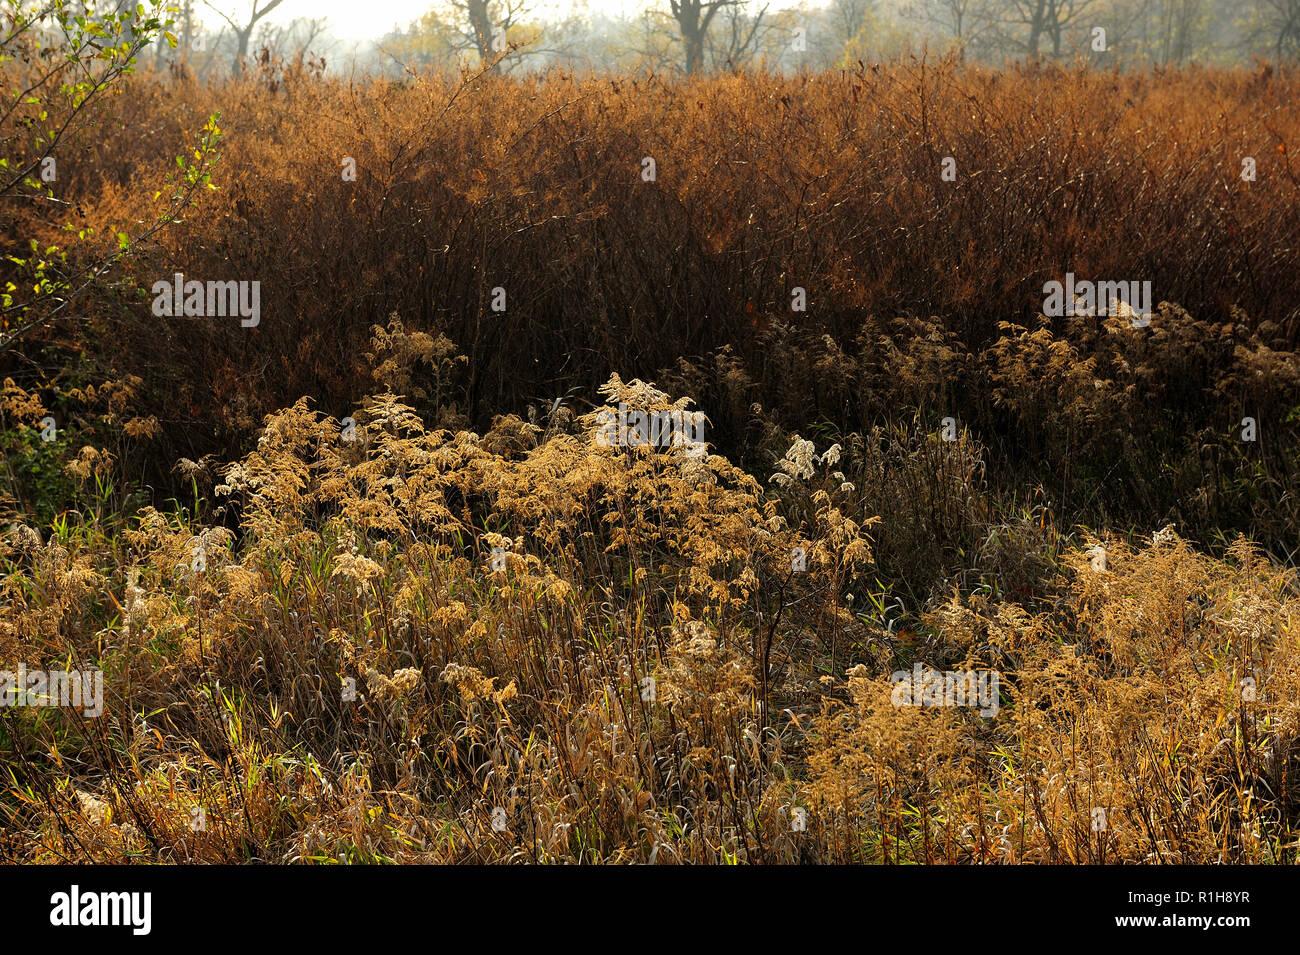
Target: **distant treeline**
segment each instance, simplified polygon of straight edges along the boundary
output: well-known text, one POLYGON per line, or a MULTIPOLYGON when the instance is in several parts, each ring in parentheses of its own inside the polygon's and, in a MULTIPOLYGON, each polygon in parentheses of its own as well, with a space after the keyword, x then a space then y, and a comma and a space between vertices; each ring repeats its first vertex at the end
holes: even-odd
POLYGON ((311 63, 315 68, 400 75, 410 70, 474 68, 489 64, 501 72, 534 72, 554 67, 581 72, 684 72, 689 74, 755 68, 784 72, 845 66, 908 54, 956 52, 966 58, 996 65, 1019 59, 1084 60, 1099 66, 1249 65, 1255 58, 1293 59, 1300 55, 1300 0, 838 0, 774 4, 759 0, 651 0, 635 15, 616 17, 583 9, 566 16, 547 15, 527 0, 432 0, 427 14, 374 40, 363 42, 337 40, 326 18, 275 19, 280 0, 253 5, 231 19, 214 16, 209 7, 187 0, 178 6, 175 47, 162 39, 152 48, 152 62, 207 78, 244 70, 249 62, 311 63))

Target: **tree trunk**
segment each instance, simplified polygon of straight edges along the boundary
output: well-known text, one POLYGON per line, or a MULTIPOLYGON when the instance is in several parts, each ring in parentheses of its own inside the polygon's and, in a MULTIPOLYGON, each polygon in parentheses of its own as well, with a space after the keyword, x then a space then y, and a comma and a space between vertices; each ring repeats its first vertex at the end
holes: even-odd
POLYGON ((685 70, 688 75, 696 75, 703 65, 704 40, 711 22, 718 10, 729 0, 670 0, 671 10, 679 25, 685 56, 685 70))
POLYGON ((698 31, 698 27, 694 27, 690 33, 683 29, 683 41, 685 52, 685 68, 688 75, 694 75, 700 72, 703 59, 703 37, 698 31))
POLYGON ((1028 42, 1028 54, 1031 59, 1036 59, 1039 55, 1041 37, 1044 30, 1046 15, 1046 0, 1037 0, 1030 23, 1030 34, 1028 42))
POLYGON ((492 43, 493 39, 493 31, 488 6, 488 0, 467 0, 466 9, 474 35, 475 45, 480 58, 481 65, 486 65, 493 57, 492 43))
POLYGON ((233 65, 233 72, 236 77, 242 75, 243 61, 247 54, 251 38, 253 27, 251 22, 246 29, 235 31, 237 42, 237 49, 233 65))

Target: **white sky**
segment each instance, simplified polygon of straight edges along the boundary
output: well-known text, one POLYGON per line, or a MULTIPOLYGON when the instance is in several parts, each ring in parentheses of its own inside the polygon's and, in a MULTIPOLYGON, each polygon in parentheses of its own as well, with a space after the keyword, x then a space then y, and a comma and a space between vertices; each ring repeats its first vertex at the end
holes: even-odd
MULTIPOLYGON (((298 17, 327 17, 332 35, 343 40, 368 39, 382 36, 398 25, 405 26, 436 5, 438 0, 285 0, 268 18, 268 22, 286 23, 298 17)), ((654 0, 536 0, 530 7, 535 15, 543 19, 558 19, 575 10, 585 9, 590 12, 617 16, 621 12, 633 13, 654 0)), ((232 15, 232 19, 238 20, 251 9, 252 0, 212 0, 212 5, 232 15)), ((202 22, 209 28, 218 28, 224 21, 204 4, 197 4, 196 9, 202 22)), ((666 0, 660 0, 666 8, 666 0)))

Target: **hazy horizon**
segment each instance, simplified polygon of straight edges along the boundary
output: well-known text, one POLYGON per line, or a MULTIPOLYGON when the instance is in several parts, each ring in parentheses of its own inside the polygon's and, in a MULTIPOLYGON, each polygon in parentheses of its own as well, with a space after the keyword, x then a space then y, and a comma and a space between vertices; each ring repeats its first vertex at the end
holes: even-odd
MULTIPOLYGON (((264 21, 273 24, 287 24, 296 19, 322 17, 327 19, 329 33, 334 39, 352 41, 374 41, 399 27, 405 27, 439 4, 438 0, 381 0, 368 4, 359 4, 345 0, 285 0, 264 21)), ((653 0, 539 0, 527 5, 532 17, 552 23, 574 14, 604 15, 614 18, 657 6, 667 7, 667 3, 656 4, 653 0)), ((228 2, 203 5, 195 11, 208 29, 218 30, 225 24, 217 10, 223 11, 235 19, 246 14, 249 3, 228 2)), ((770 4, 770 10, 782 9, 797 4, 779 0, 770 4)))

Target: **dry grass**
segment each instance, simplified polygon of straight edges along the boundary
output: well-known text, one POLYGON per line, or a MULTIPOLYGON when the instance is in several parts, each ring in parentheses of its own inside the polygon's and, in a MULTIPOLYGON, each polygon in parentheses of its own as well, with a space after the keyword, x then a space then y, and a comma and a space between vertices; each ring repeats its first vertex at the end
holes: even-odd
MULTIPOLYGON (((613 369, 694 395, 717 421, 718 448, 756 472, 793 430, 833 440, 903 421, 929 431, 952 414, 986 445, 990 484, 1001 495, 1041 483, 1066 523, 1178 525, 1202 540, 1239 528, 1274 550, 1286 542, 1289 519, 1274 512, 1290 483, 1278 473, 1295 458, 1296 364, 1300 195, 1293 157, 1300 132, 1298 76, 1290 69, 1115 74, 1047 66, 1002 71, 911 61, 856 71, 783 78, 746 73, 703 80, 544 78, 341 82, 291 72, 212 87, 143 76, 104 108, 91 138, 69 146, 58 194, 73 201, 72 222, 106 238, 151 213, 160 176, 213 110, 223 115, 216 192, 85 304, 89 325, 68 324, 47 339, 64 363, 87 362, 89 379, 140 377, 141 415, 160 422, 140 475, 161 489, 176 458, 238 457, 263 417, 308 395, 338 417, 372 390, 371 326, 395 311, 410 330, 453 341, 466 362, 420 368, 414 388, 393 384, 424 417, 486 429, 496 414, 545 412, 558 397, 591 396, 613 369), (1143 334, 1101 334, 1100 322, 1041 321, 1042 284, 1070 271, 1083 278, 1151 280, 1155 300, 1171 303, 1143 334), (149 313, 149 285, 180 270, 192 278, 261 281, 263 321, 255 330, 216 320, 160 322, 149 313), (1260 421, 1260 443, 1244 461, 1233 430, 1246 414, 1260 421), (808 290, 808 312, 790 311, 793 287, 808 290), (1257 159, 1258 181, 1240 180, 1242 157, 1257 159), (957 181, 941 181, 941 159, 957 159, 957 181), (343 156, 357 160, 357 182, 342 180, 343 156), (656 159, 657 182, 641 180, 644 156, 656 159), (490 310, 495 287, 507 291, 506 313, 490 310), (1281 485, 1260 488, 1260 465, 1281 485)), ((28 362, 6 359, 3 372, 28 389, 57 387, 28 362)), ((52 227, 14 220, 14 239, 52 227)))
MULTIPOLYGON (((98 112, 99 130, 60 158, 61 190, 97 236, 148 216, 160 165, 216 107, 223 111, 218 190, 88 299, 85 320, 64 322, 0 355, 0 666, 103 668, 104 717, 48 708, 0 707, 0 861, 405 862, 1297 862, 1297 517, 1300 471, 1298 185, 1290 153, 1300 131, 1295 72, 1189 70, 1127 75, 1045 68, 993 70, 911 62, 788 79, 744 74, 694 81, 565 78, 338 82, 288 70, 210 88, 145 76, 98 112), (1064 274, 1152 281, 1160 306, 1147 329, 1116 319, 1043 319, 1041 284, 1064 274), (262 322, 154 319, 144 289, 170 274, 262 282, 262 322), (1000 674, 997 715, 965 707, 895 706, 890 675, 915 665, 1000 674), (598 413, 623 404, 648 412, 704 411, 710 450, 602 445, 598 413), (794 286, 809 290, 809 312, 788 310, 794 286), (942 156, 958 157, 958 181, 939 180, 942 156), (1258 157, 1259 181, 1239 180, 1244 155, 1258 157), (340 179, 340 157, 357 158, 358 181, 340 179), (658 182, 641 181, 641 157, 656 158, 658 182), (496 285, 509 295, 504 315, 488 308, 496 285), (1239 439, 1244 416, 1257 420, 1258 441, 1239 439)), ((5 235, 53 234, 59 223, 14 215, 5 235)))
MULTIPOLYGON (((1094 570, 1082 542, 1062 549, 1051 601, 1035 612, 1016 602, 958 593, 917 618, 892 615, 876 585, 863 492, 838 470, 855 470, 849 453, 798 440, 764 483, 715 454, 693 458, 685 448, 602 447, 595 413, 536 426, 502 417, 488 434, 429 430, 408 406, 383 393, 357 411, 357 440, 303 402, 269 417, 254 451, 224 470, 217 492, 238 517, 233 531, 147 508, 116 537, 95 521, 67 519, 46 542, 30 527, 6 539, 0 656, 37 662, 72 661, 106 670, 106 715, 97 721, 45 709, 3 710, 5 858, 27 861, 515 861, 654 862, 929 861, 1296 861, 1293 753, 1297 737, 1297 579, 1239 542, 1224 560, 1200 555, 1170 531, 1139 547, 1109 540, 1105 570, 1094 570), (888 673, 912 664, 1000 671, 1003 707, 989 720, 968 709, 892 706, 888 673), (794 548, 804 548, 807 571, 792 571, 794 548), (1093 831, 1094 809, 1106 810, 1107 828, 1093 831)), ((610 380, 607 405, 662 411, 686 406, 649 386, 610 380)), ((970 480, 973 445, 939 442, 933 447, 958 495, 970 480)))

